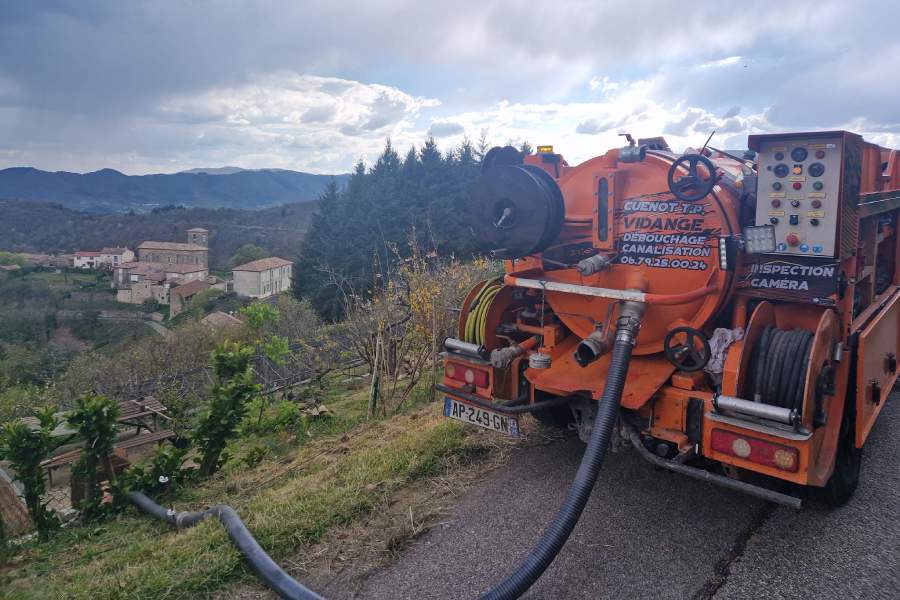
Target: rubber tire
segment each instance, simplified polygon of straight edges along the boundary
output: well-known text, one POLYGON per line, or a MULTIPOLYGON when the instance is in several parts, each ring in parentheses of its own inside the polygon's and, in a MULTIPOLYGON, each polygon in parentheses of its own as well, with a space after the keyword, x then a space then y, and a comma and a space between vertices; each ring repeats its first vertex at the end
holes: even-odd
POLYGON ((862 450, 854 446, 852 433, 853 429, 849 424, 849 420, 845 415, 838 447, 836 454, 834 471, 825 486, 814 490, 814 498, 827 506, 836 508, 844 505, 850 500, 858 486, 862 461, 862 450))
POLYGON ((575 419, 571 409, 567 406, 558 406, 532 412, 533 417, 541 423, 548 426, 561 429, 568 429, 570 425, 574 423, 575 419))

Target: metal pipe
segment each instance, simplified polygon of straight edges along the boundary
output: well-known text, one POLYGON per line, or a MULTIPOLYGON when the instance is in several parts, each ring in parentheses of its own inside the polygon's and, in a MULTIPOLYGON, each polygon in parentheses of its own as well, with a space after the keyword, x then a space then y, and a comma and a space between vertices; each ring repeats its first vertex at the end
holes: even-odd
POLYGON ((522 278, 507 274, 504 278, 504 283, 511 286, 597 297, 655 305, 675 305, 688 303, 699 299, 716 291, 718 287, 712 286, 706 286, 692 291, 679 294, 656 294, 630 290, 603 288, 543 280, 522 278))
POLYGON ((483 346, 448 337, 444 341, 444 347, 449 351, 455 352, 474 358, 485 359, 487 352, 483 346))
POLYGON ((802 506, 802 502, 799 498, 712 473, 708 471, 662 458, 654 454, 647 449, 636 430, 626 424, 625 428, 634 447, 642 457, 653 465, 702 481, 744 493, 764 500, 793 508, 799 510, 802 506))
POLYGON ((800 422, 800 414, 797 410, 780 407, 729 396, 718 395, 713 397, 713 405, 717 411, 722 410, 735 412, 741 414, 770 420, 790 425, 794 425, 800 422))

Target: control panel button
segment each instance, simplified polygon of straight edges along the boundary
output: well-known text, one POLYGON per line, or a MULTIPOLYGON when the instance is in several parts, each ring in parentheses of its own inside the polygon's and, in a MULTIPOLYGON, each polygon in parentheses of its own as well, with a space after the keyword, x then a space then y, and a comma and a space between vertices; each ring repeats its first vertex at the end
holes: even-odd
POLYGON ((779 151, 774 153, 774 157, 776 161, 781 161, 785 158, 784 152, 779 151))
POLYGON ((800 201, 796 199, 790 201, 790 203, 792 207, 796 208, 800 206, 800 201))
POLYGON ((798 225, 799 223, 799 215, 793 214, 789 216, 789 224, 792 225, 798 225))
POLYGON ((812 248, 813 252, 819 254, 817 253, 821 253, 823 251, 823 247, 822 245, 815 244, 812 248))
POLYGON ((798 245, 801 242, 798 234, 792 232, 785 237, 785 241, 788 245, 793 247, 798 245))
POLYGON ((818 191, 823 189, 824 185, 822 181, 817 181, 813 183, 813 188, 818 191))
POLYGON ((804 172, 803 171, 802 165, 795 165, 792 169, 792 173, 796 175, 800 175, 804 172))
POLYGON ((800 244, 799 249, 802 252, 808 252, 809 250, 809 246, 806 244, 800 244))
POLYGON ((769 218, 769 220, 772 225, 777 225, 779 222, 779 218, 774 216, 769 218))
POLYGON ((777 182, 773 182, 772 187, 775 190, 781 190, 782 188, 782 184, 783 183, 775 181, 777 182))
POLYGON ((823 163, 815 162, 810 165, 808 169, 808 174, 813 177, 819 177, 823 175, 825 171, 825 167, 823 163))
POLYGON ((789 172, 789 167, 784 163, 779 163, 774 167, 773 171, 776 177, 783 178, 787 176, 789 172))
POLYGON ((793 182, 792 187, 796 190, 800 190, 802 187, 802 183, 800 182, 793 182))
POLYGON ((820 223, 819 219, 817 218, 811 218, 810 221, 810 225, 814 226, 818 226, 820 223))
POLYGON ((816 209, 821 208, 822 204, 821 200, 817 199, 813 199, 811 202, 811 206, 816 209))
POLYGON ((797 162, 801 162, 805 160, 808 156, 808 152, 806 148, 802 147, 795 147, 791 152, 791 158, 797 162))
POLYGON ((781 205, 781 200, 777 199, 773 199, 772 201, 771 199, 771 206, 775 208, 779 208, 781 205))
POLYGON ((815 152, 815 157, 818 159, 824 159, 826 155, 825 150, 820 149, 815 152))

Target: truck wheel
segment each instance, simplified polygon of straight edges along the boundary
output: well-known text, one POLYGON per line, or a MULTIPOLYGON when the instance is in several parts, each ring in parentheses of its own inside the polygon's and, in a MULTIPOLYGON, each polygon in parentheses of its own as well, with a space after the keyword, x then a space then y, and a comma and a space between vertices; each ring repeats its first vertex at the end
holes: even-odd
POLYGON ((832 475, 824 487, 815 490, 814 497, 821 502, 832 507, 839 507, 844 505, 850 500, 858 485, 861 468, 862 456, 862 450, 854 447, 852 429, 849 419, 845 416, 840 439, 835 459, 835 466, 832 475))

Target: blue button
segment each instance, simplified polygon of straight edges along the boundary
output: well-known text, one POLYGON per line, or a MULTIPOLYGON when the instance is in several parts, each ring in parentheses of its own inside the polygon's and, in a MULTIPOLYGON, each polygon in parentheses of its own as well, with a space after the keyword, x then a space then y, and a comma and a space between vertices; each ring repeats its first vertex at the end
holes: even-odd
POLYGON ((809 246, 806 244, 802 244, 799 246, 799 250, 802 252, 808 252, 809 250, 809 246))
POLYGON ((820 253, 823 251, 823 247, 822 246, 817 244, 818 245, 813 245, 813 249, 812 247, 814 253, 820 253))
POLYGON ((786 251, 787 249, 787 245, 784 243, 778 243, 777 248, 778 251, 786 251))

